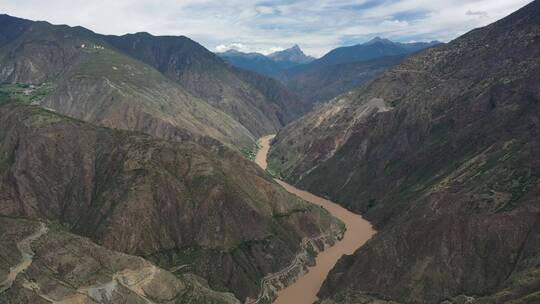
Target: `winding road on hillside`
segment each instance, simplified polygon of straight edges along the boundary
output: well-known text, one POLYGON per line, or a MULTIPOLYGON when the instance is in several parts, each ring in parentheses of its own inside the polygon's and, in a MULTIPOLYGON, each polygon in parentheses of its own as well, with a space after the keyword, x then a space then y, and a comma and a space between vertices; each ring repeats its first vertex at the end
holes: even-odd
MULTIPOLYGON (((280 180, 275 180, 289 192, 296 195, 305 200, 317 205, 321 206, 345 223, 347 230, 342 240, 338 241, 335 245, 318 254, 315 266, 309 268, 309 272, 300 278, 294 283, 286 288, 278 292, 278 296, 274 303, 281 304, 311 304, 317 300, 317 294, 323 282, 340 257, 351 254, 373 236, 375 232, 370 223, 359 215, 351 212, 344 208, 330 201, 294 187, 280 180)), ((255 162, 263 169, 267 169, 267 156, 274 134, 260 138, 259 143, 261 147, 256 156, 255 162)))
POLYGON ((6 279, 0 283, 0 293, 2 293, 11 287, 19 274, 23 272, 32 264, 34 253, 31 247, 32 243, 37 240, 46 233, 47 233, 48 229, 44 223, 40 223, 39 228, 32 234, 23 239, 17 243, 17 247, 21 254, 22 259, 20 263, 19 263, 13 267, 11 267, 6 279))

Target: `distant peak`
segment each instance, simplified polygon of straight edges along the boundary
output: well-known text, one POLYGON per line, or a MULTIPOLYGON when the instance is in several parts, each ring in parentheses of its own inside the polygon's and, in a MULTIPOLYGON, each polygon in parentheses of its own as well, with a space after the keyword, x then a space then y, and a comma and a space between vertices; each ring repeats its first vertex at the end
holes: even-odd
POLYGON ((279 51, 277 51, 269 55, 270 56, 275 55, 289 53, 287 54, 295 53, 304 55, 303 51, 302 50, 298 44, 294 44, 292 47, 279 51))
POLYGON ((146 32, 142 31, 144 32, 137 32, 131 35, 137 36, 141 36, 148 37, 153 36, 150 33, 146 32))
POLYGON ((381 36, 377 36, 365 43, 367 45, 377 43, 392 44, 393 42, 391 40, 384 38, 379 37, 381 36))
POLYGON ((312 57, 308 56, 303 52, 298 44, 294 44, 293 46, 287 49, 269 54, 268 57, 276 61, 289 61, 299 63, 306 63, 312 61, 313 59, 312 57))
POLYGON ((294 50, 296 50, 302 52, 302 51, 298 44, 295 44, 294 46, 289 49, 294 50))

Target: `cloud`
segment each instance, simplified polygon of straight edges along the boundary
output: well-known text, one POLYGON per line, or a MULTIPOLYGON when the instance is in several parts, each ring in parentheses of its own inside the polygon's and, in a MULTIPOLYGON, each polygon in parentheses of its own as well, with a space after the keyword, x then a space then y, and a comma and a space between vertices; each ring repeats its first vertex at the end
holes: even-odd
POLYGON ((234 50, 244 52, 248 52, 250 51, 248 47, 245 45, 241 43, 232 43, 227 45, 223 44, 216 46, 216 48, 215 48, 217 52, 224 52, 228 50, 234 50))
POLYGON ((158 35, 186 35, 212 50, 238 49, 244 51, 257 51, 266 53, 298 44, 309 54, 319 56, 335 47, 363 42, 377 35, 399 41, 450 40, 474 28, 486 25, 503 17, 527 4, 530 0, 444 0, 439 1, 427 0, 232 0, 96 0, 92 1, 80 0, 1 0, 0 10, 11 15, 36 20, 44 20, 58 24, 81 25, 97 32, 108 34, 120 34, 143 31, 158 35))
POLYGON ((466 15, 471 16, 478 16, 483 18, 487 18, 488 17, 488 13, 484 11, 476 11, 468 10, 466 13, 466 15))
POLYGON ((241 43, 232 43, 228 44, 221 44, 215 47, 215 51, 218 52, 225 52, 229 50, 235 50, 237 51, 246 53, 255 52, 267 55, 271 53, 284 50, 284 48, 282 47, 273 46, 261 49, 253 48, 241 43))
POLYGON ((279 11, 277 9, 271 6, 256 6, 255 9, 259 14, 268 15, 275 14, 279 11))

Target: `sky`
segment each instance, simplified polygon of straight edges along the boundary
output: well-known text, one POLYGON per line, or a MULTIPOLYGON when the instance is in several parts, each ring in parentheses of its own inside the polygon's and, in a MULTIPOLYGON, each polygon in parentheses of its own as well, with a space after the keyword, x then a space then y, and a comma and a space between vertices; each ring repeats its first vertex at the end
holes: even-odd
POLYGON ((319 57, 334 48, 362 43, 378 36, 400 42, 427 41, 437 40, 447 42, 474 28, 484 26, 509 14, 532 1, 529 0, 311 0, 111 0, 0 0, 0 12, 27 19, 48 21, 54 24, 80 25, 102 34, 122 34, 138 32, 148 32, 155 35, 183 35, 189 37, 215 52, 231 49, 247 52, 260 52, 266 54, 298 44, 307 54, 319 57))

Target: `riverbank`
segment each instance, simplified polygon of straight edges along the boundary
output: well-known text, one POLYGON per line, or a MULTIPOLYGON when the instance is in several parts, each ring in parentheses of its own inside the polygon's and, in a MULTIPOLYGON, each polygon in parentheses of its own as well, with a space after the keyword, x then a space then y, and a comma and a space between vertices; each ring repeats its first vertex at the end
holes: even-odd
MULTIPOLYGON (((309 267, 308 272, 304 275, 299 277, 294 283, 278 292, 277 297, 274 303, 281 304, 311 304, 317 300, 317 294, 329 272, 344 254, 351 254, 373 236, 375 232, 370 223, 359 215, 351 212, 343 207, 328 200, 299 189, 280 180, 275 180, 289 192, 305 200, 322 207, 329 211, 332 215, 341 220, 345 225, 347 229, 342 239, 333 246, 321 252, 317 256, 315 266, 309 267)), ((273 135, 269 135, 261 138, 259 141, 260 148, 256 156, 255 161, 262 169, 267 169, 267 156, 273 135)))

